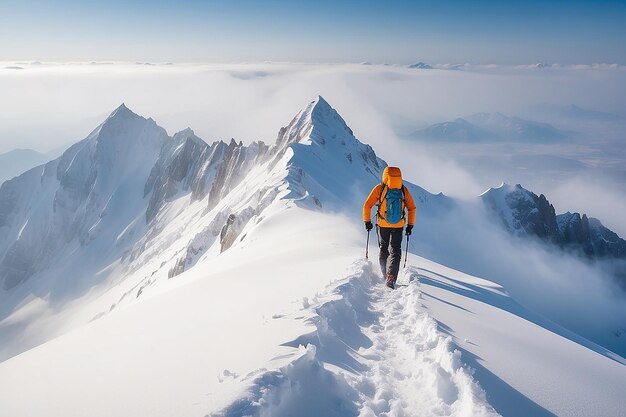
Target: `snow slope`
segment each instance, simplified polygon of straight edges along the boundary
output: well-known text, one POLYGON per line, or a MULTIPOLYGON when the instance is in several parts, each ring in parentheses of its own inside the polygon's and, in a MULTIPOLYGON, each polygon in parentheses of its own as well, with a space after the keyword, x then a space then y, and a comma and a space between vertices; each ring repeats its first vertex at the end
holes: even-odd
MULTIPOLYGON (((23 416, 195 416, 355 416, 592 415, 617 416, 625 408, 626 360, 522 307, 500 286, 410 254, 398 291, 384 289, 376 265, 363 260, 365 237, 359 217, 362 198, 379 179, 385 164, 370 147, 358 141, 339 114, 319 96, 280 131, 274 147, 206 144, 189 131, 161 138, 142 174, 143 185, 134 197, 137 209, 115 231, 115 238, 68 242, 75 256, 102 250, 102 244, 113 244, 117 252, 92 260, 101 268, 96 275, 81 275, 91 286, 61 302, 53 302, 56 284, 43 269, 2 293, 3 300, 15 303, 0 316, 2 347, 9 358, 0 364, 0 415, 23 416), (237 214, 239 233, 232 247, 220 254, 219 232, 229 213, 237 214), (24 338, 43 329, 45 334, 24 344, 24 338)), ((407 184, 416 200, 422 225, 456 204, 442 195, 434 195, 412 184, 407 184)), ((80 265, 60 262, 67 268, 80 265)))
POLYGON ((524 311, 496 285, 412 256, 409 269, 401 278, 398 292, 386 291, 371 265, 360 260, 360 234, 350 225, 328 215, 293 207, 280 215, 280 221, 260 226, 250 243, 210 262, 210 270, 200 264, 159 289, 159 293, 1 364, 0 383, 4 393, 0 408, 4 415, 204 415, 229 416, 258 415, 344 416, 417 415, 495 415, 494 408, 503 415, 619 416, 624 407, 623 388, 626 381, 625 364, 602 354, 600 348, 591 349, 551 331, 552 325, 524 311), (338 236, 334 227, 341 227, 348 236, 338 236), (285 239, 298 245, 280 245, 285 239))

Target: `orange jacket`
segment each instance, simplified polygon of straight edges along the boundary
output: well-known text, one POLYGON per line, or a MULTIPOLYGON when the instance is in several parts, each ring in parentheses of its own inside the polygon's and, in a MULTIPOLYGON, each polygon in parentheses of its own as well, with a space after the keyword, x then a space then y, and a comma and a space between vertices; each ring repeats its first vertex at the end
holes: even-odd
MULTIPOLYGON (((381 199, 381 194, 384 185, 389 186, 390 181, 389 174, 390 170, 397 170, 398 175, 400 171, 396 168, 387 167, 384 171, 383 176, 383 183, 375 186, 368 197, 363 206, 363 222, 371 221, 371 210, 374 205, 378 204, 381 199)), ((402 186, 404 189, 404 205, 408 212, 408 225, 414 225, 416 216, 416 206, 412 196, 407 187, 402 186)), ((397 228, 404 227, 405 223, 404 219, 400 220, 400 222, 392 224, 388 223, 384 218, 386 211, 386 200, 383 198, 381 203, 380 210, 381 217, 377 216, 377 219, 376 223, 381 227, 386 227, 397 228)))

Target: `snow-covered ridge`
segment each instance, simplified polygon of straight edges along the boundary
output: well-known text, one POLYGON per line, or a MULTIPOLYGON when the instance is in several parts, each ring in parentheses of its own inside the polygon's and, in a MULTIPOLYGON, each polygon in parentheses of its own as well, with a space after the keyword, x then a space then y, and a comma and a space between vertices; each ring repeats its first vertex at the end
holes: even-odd
POLYGON ((248 146, 235 142, 232 138, 229 144, 219 141, 209 145, 195 135, 190 128, 174 134, 173 139, 164 145, 145 185, 144 195, 150 195, 150 201, 146 214, 146 221, 151 221, 166 202, 177 196, 181 192, 191 191, 191 201, 201 200, 208 196, 208 206, 215 207, 221 198, 225 195, 240 182, 251 167, 265 157, 268 147, 262 142, 255 142, 248 146))
POLYGON ((105 246, 113 246, 119 235, 143 212, 147 222, 152 220, 166 203, 191 191, 192 202, 209 196, 206 205, 212 208, 243 179, 253 165, 264 157, 269 148, 261 142, 256 142, 247 147, 232 141, 228 144, 218 141, 209 146, 189 129, 176 133, 172 139, 152 120, 137 115, 122 104, 85 139, 72 146, 59 158, 7 182, 0 187, 0 227, 4 227, 0 242, 0 274, 5 289, 11 288, 46 267, 51 259, 76 239, 81 247, 104 234, 105 246))
MULTIPOLYGON (((365 195, 379 179, 386 163, 378 158, 371 147, 360 142, 338 113, 323 98, 318 97, 297 114, 287 126, 281 129, 273 147, 258 141, 246 146, 235 141, 207 143, 187 128, 171 137, 151 119, 141 118, 122 104, 85 139, 72 146, 59 158, 5 183, 0 189, 0 278, 5 292, 0 318, 8 316, 32 293, 49 294, 56 311, 63 311, 62 304, 89 294, 96 297, 102 291, 108 295, 76 317, 76 322, 97 317, 144 294, 162 280, 182 273, 204 257, 214 257, 220 253, 220 233, 228 215, 235 214, 236 220, 229 233, 233 242, 246 238, 250 229, 265 218, 262 212, 280 198, 310 209, 352 213, 360 211, 360 195, 365 195), (114 291, 105 290, 109 282, 117 283, 114 291)), ((407 182, 417 202, 432 214, 450 203, 444 195, 435 196, 407 182)), ((39 343, 48 337, 42 334, 25 346, 39 343)))
POLYGON ((494 213, 510 233, 520 236, 533 236, 566 249, 580 253, 591 258, 611 258, 626 259, 626 241, 604 226, 598 219, 588 218, 586 214, 572 213, 568 212, 557 215, 554 208, 543 194, 538 196, 532 192, 525 189, 518 183, 514 186, 504 183, 498 187, 487 190, 480 197, 488 208, 494 213))
MULTIPOLYGON (((313 101, 290 122, 288 126, 280 130, 275 149, 293 152, 293 156, 289 160, 289 175, 287 179, 291 192, 290 197, 298 199, 301 203, 310 202, 309 208, 326 204, 326 208, 334 211, 359 212, 362 205, 362 196, 369 193, 373 185, 381 181, 382 172, 388 163, 377 157, 372 147, 359 141, 340 115, 321 96, 313 101)), ((422 210, 431 212, 446 208, 450 203, 449 199, 441 194, 435 195, 412 183, 404 181, 422 210)))

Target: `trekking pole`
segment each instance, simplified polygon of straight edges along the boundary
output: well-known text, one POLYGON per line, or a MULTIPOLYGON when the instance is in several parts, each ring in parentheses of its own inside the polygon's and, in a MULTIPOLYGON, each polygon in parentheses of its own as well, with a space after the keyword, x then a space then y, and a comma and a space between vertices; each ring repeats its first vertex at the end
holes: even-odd
POLYGON ((370 230, 367 230, 367 234, 366 247, 366 255, 365 253, 366 260, 368 259, 368 255, 369 243, 370 230))
POLYGON ((403 268, 406 268, 406 266, 408 255, 409 239, 410 235, 407 234, 406 237, 407 237, 406 244, 405 255, 405 259, 403 268))

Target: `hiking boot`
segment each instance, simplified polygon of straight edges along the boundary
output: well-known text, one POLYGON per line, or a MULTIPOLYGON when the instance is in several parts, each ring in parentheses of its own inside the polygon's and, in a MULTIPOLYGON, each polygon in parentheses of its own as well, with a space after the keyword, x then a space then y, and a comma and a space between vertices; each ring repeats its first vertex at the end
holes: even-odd
POLYGON ((396 288, 395 287, 396 277, 394 277, 391 273, 387 273, 386 278, 386 286, 392 289, 396 288))

